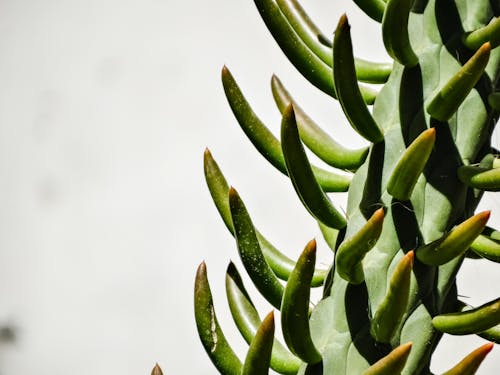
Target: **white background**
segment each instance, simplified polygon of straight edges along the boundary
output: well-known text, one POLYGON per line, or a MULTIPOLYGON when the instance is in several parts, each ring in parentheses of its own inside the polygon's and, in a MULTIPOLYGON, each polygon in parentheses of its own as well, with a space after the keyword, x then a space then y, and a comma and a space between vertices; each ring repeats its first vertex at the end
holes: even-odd
MULTIPOLYGON (((308 85, 281 54, 262 23, 252 1, 91 0, 65 1, 1 0, 0 13, 0 323, 16 327, 15 343, 0 343, 0 373, 6 375, 62 375, 147 374, 157 361, 166 374, 216 374, 197 337, 192 308, 194 272, 201 260, 206 260, 219 318, 228 337, 242 357, 246 347, 233 326, 225 301, 224 272, 229 259, 238 260, 234 243, 218 216, 205 186, 202 169, 202 151, 208 146, 229 180, 240 192, 257 225, 274 243, 296 257, 306 242, 320 233, 301 206, 288 181, 262 159, 240 131, 226 103, 220 83, 220 68, 227 64, 258 114, 275 131, 280 121, 269 90, 270 74, 276 73, 310 115, 345 144, 355 147, 364 144, 344 120, 336 103, 308 85)), ((349 1, 312 1, 304 4, 327 35, 331 35, 340 14, 346 10, 352 25, 355 53, 361 57, 388 61, 381 44, 380 27, 362 15, 349 1)), ((473 305, 498 296, 498 269, 478 261, 466 264, 459 289, 473 305)), ((482 342, 461 337, 442 341, 432 369, 442 372, 482 342)), ((491 374, 500 363, 500 350, 496 348, 478 374, 491 374)), ((319 249, 324 263, 330 258, 324 246, 319 249)), ((346 206, 342 197, 332 196, 339 206, 346 206)), ((255 297, 264 314, 270 308, 255 297)), ((495 199, 489 206, 499 209, 495 199)), ((499 222, 496 212, 491 222, 499 222)))

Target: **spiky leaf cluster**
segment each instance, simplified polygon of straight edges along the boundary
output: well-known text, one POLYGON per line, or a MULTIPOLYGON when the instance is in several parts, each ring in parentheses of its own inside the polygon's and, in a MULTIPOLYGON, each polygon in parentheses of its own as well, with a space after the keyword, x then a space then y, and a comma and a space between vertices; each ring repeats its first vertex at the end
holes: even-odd
MULTIPOLYGON (((272 311, 262 322, 234 264, 229 265, 226 278, 227 298, 235 323, 250 347, 244 359, 239 358, 225 338, 217 320, 204 262, 198 269, 195 285, 195 308, 197 327, 204 347, 221 375, 268 374, 269 367, 282 374, 328 374, 332 375, 375 374, 429 374, 432 355, 442 335, 479 335, 492 342, 500 342, 500 303, 498 299, 477 307, 467 306, 457 298, 456 277, 465 256, 500 262, 500 232, 487 226, 490 212, 474 212, 484 191, 500 191, 500 162, 490 142, 500 109, 500 3, 490 0, 354 0, 357 5, 371 18, 381 23, 383 43, 394 64, 374 63, 354 58, 347 15, 340 17, 333 40, 324 36, 295 0, 253 0, 261 16, 282 51, 307 80, 340 103, 347 122, 370 144, 370 148, 355 150, 344 147, 326 133, 300 107, 275 75, 271 81, 273 96, 282 115, 280 138, 276 138, 254 111, 227 67, 222 69, 222 81, 228 102, 241 128, 260 153, 279 171, 288 176, 302 204, 319 226, 335 257, 329 270, 315 268, 316 241, 308 242, 297 262, 286 257, 257 230, 240 195, 228 183, 208 149, 205 153, 205 176, 211 195, 224 222, 234 238, 243 264, 254 285, 274 309, 280 310, 284 344, 274 338, 274 317, 272 311), (347 215, 340 212, 327 193, 348 191, 347 215), (311 309, 309 288, 323 285, 323 298, 311 309), (306 148, 332 168, 327 170, 310 164, 306 148), (380 85, 377 91, 362 82, 380 85)), ((473 374, 492 347, 491 342, 475 350, 445 374, 473 374)))

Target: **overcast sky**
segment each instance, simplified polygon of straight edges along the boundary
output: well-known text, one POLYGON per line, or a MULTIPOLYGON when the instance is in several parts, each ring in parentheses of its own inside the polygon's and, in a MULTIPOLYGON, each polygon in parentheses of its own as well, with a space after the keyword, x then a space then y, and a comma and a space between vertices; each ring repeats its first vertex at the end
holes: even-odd
MULTIPOLYGON (((260 229, 294 257, 308 241, 320 233, 303 209, 288 181, 262 159, 239 130, 222 93, 219 71, 226 63, 260 116, 276 131, 280 120, 269 90, 270 75, 275 72, 309 113, 346 144, 357 148, 364 142, 348 127, 336 103, 310 87, 286 61, 267 32, 251 0, 228 1, 114 0, 63 1, 1 0, 0 11, 0 323, 15 327, 15 343, 0 343, 0 374, 78 375, 147 374, 157 361, 166 374, 216 374, 198 339, 193 316, 193 280, 197 265, 205 259, 220 322, 241 357, 247 348, 231 322, 225 298, 224 273, 229 259, 237 260, 236 245, 219 218, 205 186, 202 169, 202 151, 208 146, 229 180, 238 189, 260 229)), ((326 34, 330 36, 340 14, 346 10, 351 22, 356 55, 389 61, 382 48, 379 26, 362 16, 348 1, 312 1, 305 4, 326 34)), ((476 304, 498 296, 498 281, 493 270, 477 262, 467 263, 460 291, 476 304)), ((480 344, 480 340, 458 338, 444 341, 438 350, 434 370, 444 370, 480 344)), ((479 374, 490 374, 500 364, 500 352, 493 353, 479 374)), ((255 296, 263 314, 271 309, 255 296)), ((328 249, 320 248, 322 261, 328 262, 328 249)), ((346 206, 341 197, 334 197, 341 208, 346 206)))

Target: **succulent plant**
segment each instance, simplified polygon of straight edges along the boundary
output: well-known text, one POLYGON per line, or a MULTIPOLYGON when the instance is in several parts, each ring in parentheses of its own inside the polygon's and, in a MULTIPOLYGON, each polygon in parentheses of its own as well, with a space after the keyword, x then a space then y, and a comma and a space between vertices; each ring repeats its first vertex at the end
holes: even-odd
POLYGON ((216 369, 222 374, 267 374, 270 368, 281 374, 367 375, 372 374, 430 374, 430 359, 442 335, 478 335, 490 341, 474 351, 445 374, 473 374, 500 337, 500 298, 478 307, 469 306, 460 300, 455 279, 466 256, 500 262, 500 232, 486 225, 491 212, 475 212, 484 191, 500 191, 500 159, 490 140, 500 112, 500 3, 496 0, 353 0, 369 17, 381 23, 384 44, 393 64, 376 63, 354 58, 347 15, 341 16, 332 41, 322 34, 296 0, 254 0, 260 15, 283 52, 304 77, 323 92, 338 100, 349 123, 371 145, 363 149, 346 149, 319 127, 298 105, 277 77, 271 78, 273 96, 282 115, 281 136, 278 140, 257 116, 226 66, 222 71, 222 81, 228 102, 241 128, 260 153, 279 171, 289 177, 302 204, 318 224, 325 239, 335 258, 328 270, 316 268, 316 240, 309 241, 296 262, 286 257, 256 229, 239 193, 229 185, 208 149, 204 156, 205 177, 211 194, 224 223, 235 238, 243 266, 258 291, 279 314, 285 344, 274 338, 275 319, 272 311, 262 321, 234 264, 228 266, 226 277, 227 298, 235 323, 249 346, 245 359, 240 359, 225 338, 217 320, 204 262, 199 266, 195 281, 195 315, 199 336, 216 369), (340 212, 327 193, 348 191, 347 213, 340 212), (310 164, 309 151, 333 168, 327 170, 310 164), (322 298, 313 306, 310 300, 311 288, 323 286, 322 298))

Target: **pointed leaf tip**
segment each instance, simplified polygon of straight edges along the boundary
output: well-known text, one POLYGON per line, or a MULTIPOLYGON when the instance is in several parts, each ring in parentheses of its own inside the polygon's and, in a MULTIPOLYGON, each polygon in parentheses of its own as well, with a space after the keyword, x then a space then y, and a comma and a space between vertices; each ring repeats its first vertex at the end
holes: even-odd
POLYGON ((302 141, 312 152, 329 165, 342 170, 350 170, 354 171, 362 165, 368 153, 368 148, 364 148, 355 150, 346 148, 337 142, 306 114, 293 98, 279 79, 273 74, 271 81, 271 88, 274 100, 280 112, 283 112, 287 105, 293 103, 299 135, 302 141))
POLYGON ((401 258, 394 270, 391 276, 389 286, 386 295, 378 307, 371 322, 370 333, 378 342, 386 343, 390 343, 396 333, 406 311, 410 292, 411 273, 413 266, 414 255, 412 250, 401 258))
POLYGON ((389 375, 400 374, 403 369, 404 368, 412 347, 412 342, 408 342, 399 346, 394 349, 387 355, 375 363, 362 373, 362 375, 389 375))
POLYGON ((488 63, 491 49, 491 44, 486 41, 474 54, 458 71, 454 76, 449 79, 441 89, 428 104, 426 109, 429 114, 438 121, 445 122, 449 120, 455 113, 464 100, 474 87, 481 77, 488 63))
POLYGON ((469 248, 474 241, 481 233, 484 229, 490 216, 490 211, 483 211, 469 218, 458 225, 442 237, 428 244, 421 247, 416 250, 416 256, 423 264, 438 266, 446 263, 457 257, 463 255, 469 248))
POLYGON ((306 245, 304 251, 305 251, 309 254, 315 253, 316 252, 317 244, 316 239, 311 239, 306 245))
POLYGON ((267 374, 270 366, 274 336, 275 325, 274 324, 274 313, 270 312, 264 319, 260 325, 254 337, 251 342, 242 370, 241 375, 267 374))
POLYGON ((421 133, 408 147, 402 154, 393 171, 387 184, 387 192, 397 199, 403 201, 410 199, 412 192, 430 157, 435 143, 436 136, 436 132, 435 128, 429 128, 421 133))
POLYGON ((254 227, 252 221, 244 204, 235 189, 231 187, 229 190, 229 202, 231 218, 233 223, 236 242, 239 254, 242 262, 247 272, 257 289, 268 302, 278 309, 280 308, 284 288, 275 275, 267 262, 265 258, 254 227))
POLYGON ((492 343, 487 343, 478 348, 469 354, 450 370, 446 371, 443 375, 474 375, 486 356, 493 348, 494 344, 492 343))
POLYGON ((163 375, 162 371, 159 365, 158 364, 157 362, 153 369, 151 373, 151 375, 163 375))
POLYGON ((333 50, 333 76, 337 95, 343 111, 352 127, 363 137, 372 143, 376 143, 382 141, 384 137, 381 130, 368 109, 362 97, 357 79, 350 32, 350 27, 345 14, 340 17, 334 37, 333 50))
POLYGON ((301 254, 293 271, 286 285, 282 303, 281 316, 281 321, 283 336, 288 347, 295 355, 307 363, 314 364, 320 362, 322 358, 321 354, 316 348, 312 339, 309 323, 309 313, 310 285, 314 269, 316 257, 316 252, 315 241, 311 240, 306 246, 301 254))
POLYGON ((288 174, 296 192, 302 202, 311 215, 319 221, 328 226, 333 228, 340 229, 346 226, 346 221, 344 217, 332 204, 329 198, 322 189, 315 177, 300 138, 292 104, 289 104, 283 112, 281 127, 281 145, 288 174))
POLYGON ((354 284, 361 284, 364 280, 364 274, 362 265, 362 261, 367 253, 374 247, 382 231, 385 214, 384 208, 380 208, 374 212, 367 222, 354 234, 349 238, 343 241, 337 250, 336 261, 337 272, 342 278, 354 284))
MULTIPOLYGON (((262 323, 258 313, 245 288, 242 280, 234 264, 230 263, 226 275, 226 293, 232 317, 238 329, 247 343, 250 344, 253 340, 258 330, 262 323)), ((275 339, 273 344, 270 367, 280 374, 285 374, 289 375, 296 374, 300 366, 301 362, 298 358, 291 354, 279 341, 275 339)))
POLYGON ((241 372, 242 364, 228 343, 219 325, 213 304, 213 300, 207 275, 205 262, 202 262, 197 269, 195 280, 194 306, 195 318, 199 337, 210 359, 222 375, 236 375, 241 372))

